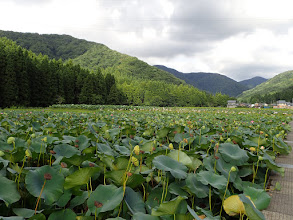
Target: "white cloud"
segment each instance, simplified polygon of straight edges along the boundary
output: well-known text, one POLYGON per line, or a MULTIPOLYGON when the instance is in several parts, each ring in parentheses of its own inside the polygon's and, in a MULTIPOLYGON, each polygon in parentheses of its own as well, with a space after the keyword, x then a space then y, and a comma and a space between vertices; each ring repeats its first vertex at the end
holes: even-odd
POLYGON ((293 59, 293 16, 292 12, 293 0, 196 0, 109 0, 0 0, 0 29, 25 32, 68 34, 81 38, 105 44, 115 50, 141 58, 151 64, 160 64, 169 66, 183 72, 194 72, 199 71, 218 72, 238 80, 250 77, 256 74, 266 77, 270 77, 282 71, 293 69, 291 64, 293 59))

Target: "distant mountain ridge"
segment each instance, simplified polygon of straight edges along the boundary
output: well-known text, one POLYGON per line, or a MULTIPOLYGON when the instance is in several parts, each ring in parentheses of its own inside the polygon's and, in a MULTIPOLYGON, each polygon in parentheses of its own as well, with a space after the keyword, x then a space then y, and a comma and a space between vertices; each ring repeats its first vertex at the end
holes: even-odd
POLYGON ((287 89, 293 86, 293 70, 289 71, 287 71, 279 74, 252 89, 248 90, 244 92, 239 96, 239 101, 244 101, 242 100, 248 101, 253 97, 269 95, 276 93, 283 92, 287 89))
POLYGON ((235 97, 242 93, 244 91, 248 89, 248 87, 226 76, 216 73, 206 73, 202 72, 190 73, 183 73, 171 68, 161 65, 155 65, 155 67, 173 74, 175 76, 183 80, 187 83, 192 85, 199 89, 204 90, 210 92, 214 94, 218 92, 231 96, 235 97))
POLYGON ((255 77, 254 77, 250 79, 239 81, 240 84, 241 82, 241 84, 246 86, 250 89, 251 89, 262 83, 266 82, 268 80, 262 77, 257 76, 255 77))

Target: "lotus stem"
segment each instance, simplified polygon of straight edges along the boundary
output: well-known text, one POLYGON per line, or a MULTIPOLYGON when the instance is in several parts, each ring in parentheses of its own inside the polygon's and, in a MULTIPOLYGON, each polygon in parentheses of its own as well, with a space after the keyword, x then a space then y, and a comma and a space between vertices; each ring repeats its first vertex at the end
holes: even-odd
POLYGON ((38 161, 37 165, 39 168, 39 163, 42 152, 42 145, 41 143, 39 158, 38 156, 38 161))
POLYGON ((166 198, 168 191, 169 178, 167 178, 166 192, 165 193, 164 200, 165 202, 166 198))
POLYGON ((142 183, 143 193, 143 201, 147 200, 146 199, 146 192, 145 187, 142 183))
POLYGON ((104 185, 106 185, 106 180, 105 176, 106 170, 106 166, 104 164, 104 185))
POLYGON ((90 183, 90 188, 92 194, 92 185, 91 176, 89 181, 90 183))
POLYGON ((269 169, 268 167, 266 170, 266 171, 264 185, 264 189, 265 191, 266 187, 267 176, 269 169))
POLYGON ((26 155, 23 160, 23 163, 19 174, 15 181, 15 183, 18 178, 18 192, 19 190, 19 184, 22 171, 23 170, 26 158, 26 155))
POLYGON ((37 210, 40 199, 43 191, 46 183, 46 178, 43 185, 39 196, 37 202, 35 209, 35 216, 37 211, 37 210))
MULTIPOLYGON (((166 182, 166 178, 163 185, 163 190, 161 198, 161 200, 160 204, 162 204, 164 196, 165 188, 166 182)), ((161 180, 162 182, 162 177, 161 180)))
POLYGON ((210 211, 212 211, 212 207, 211 202, 212 204, 211 199, 211 185, 209 188, 209 203, 210 211))
POLYGON ((231 172, 232 172, 236 171, 236 167, 232 166, 229 172, 228 177, 227 183, 223 198, 222 199, 222 203, 220 213, 220 219, 221 217, 221 216, 223 208, 223 203, 225 199, 226 193, 228 188, 230 176, 231 172))

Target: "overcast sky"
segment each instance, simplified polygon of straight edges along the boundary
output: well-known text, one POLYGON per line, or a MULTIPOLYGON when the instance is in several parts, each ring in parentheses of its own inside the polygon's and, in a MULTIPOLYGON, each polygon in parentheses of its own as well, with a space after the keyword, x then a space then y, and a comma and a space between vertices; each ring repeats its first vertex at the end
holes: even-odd
POLYGON ((104 44, 117 51, 137 57, 152 65, 159 64, 168 66, 182 72, 217 72, 237 80, 247 79, 256 76, 269 78, 284 71, 293 69, 293 0, 288 0, 0 0, 0 29, 24 32, 67 34, 80 38, 104 44))

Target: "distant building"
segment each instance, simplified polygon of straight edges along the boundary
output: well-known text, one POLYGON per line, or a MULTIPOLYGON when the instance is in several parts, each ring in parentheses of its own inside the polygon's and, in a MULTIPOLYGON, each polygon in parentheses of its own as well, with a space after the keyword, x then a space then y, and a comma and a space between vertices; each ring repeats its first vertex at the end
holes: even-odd
POLYGON ((229 100, 228 99, 227 108, 236 108, 237 106, 236 100, 229 100))
POLYGON ((281 108, 292 109, 293 107, 292 108, 292 103, 288 102, 287 102, 284 100, 279 100, 278 99, 277 104, 276 106, 273 106, 273 108, 281 108))

